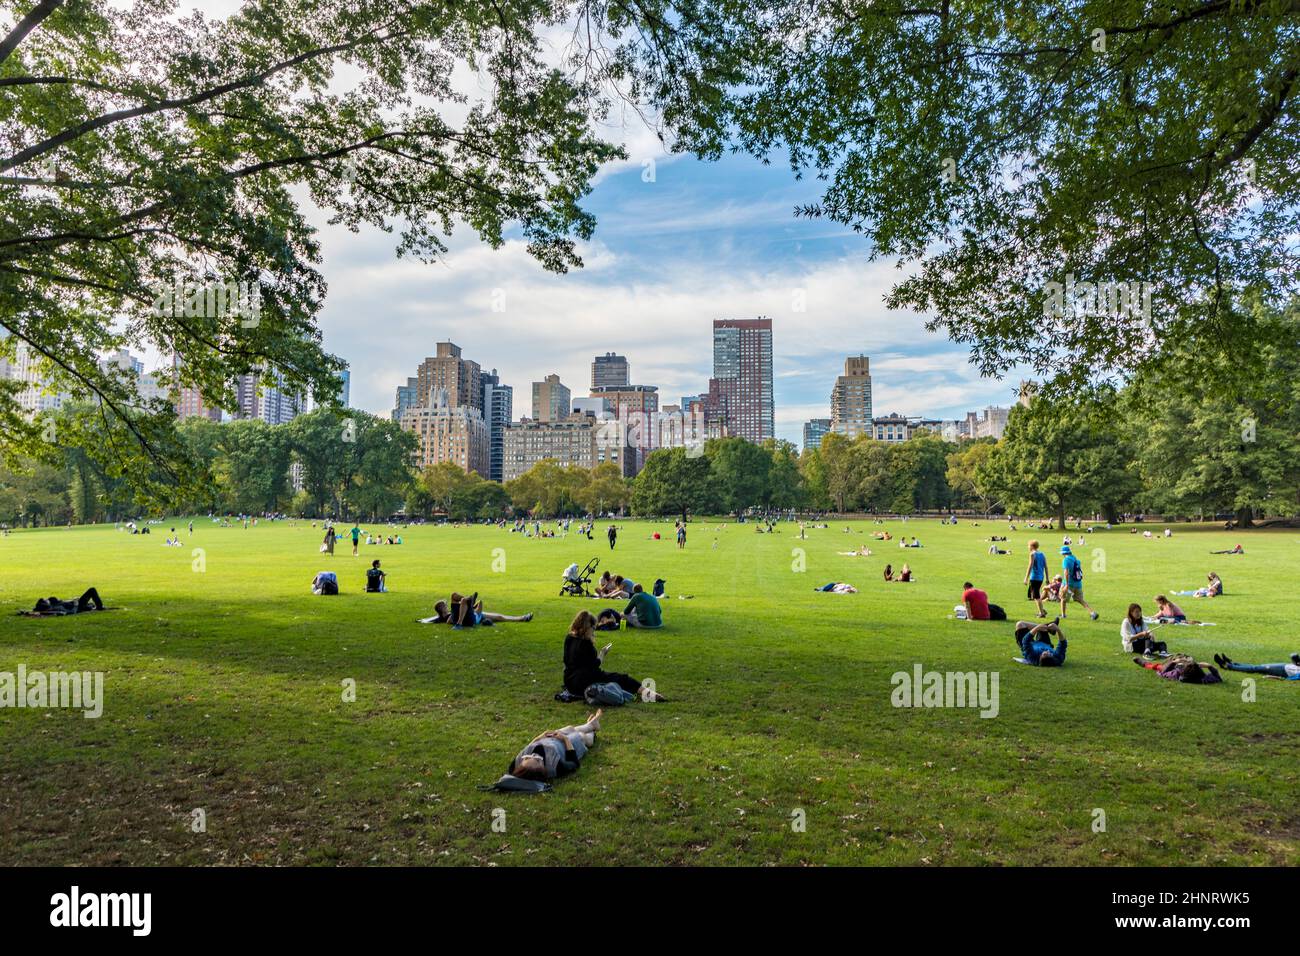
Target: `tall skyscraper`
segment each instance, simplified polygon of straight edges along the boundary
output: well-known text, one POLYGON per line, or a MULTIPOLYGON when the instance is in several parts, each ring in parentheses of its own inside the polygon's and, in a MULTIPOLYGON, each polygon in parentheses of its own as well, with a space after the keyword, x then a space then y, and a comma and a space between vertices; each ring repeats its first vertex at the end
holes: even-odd
POLYGON ((26 412, 35 413, 58 409, 70 395, 53 391, 47 379, 41 355, 31 348, 24 342, 16 342, 14 360, 4 360, 0 368, 5 378, 19 381, 25 384, 17 394, 17 402, 26 412))
POLYGON ((609 351, 604 356, 596 356, 592 364, 592 374, 591 385, 593 389, 626 386, 630 384, 630 368, 626 358, 609 351))
POLYGON ((871 377, 869 373, 869 359, 864 355, 846 358, 843 374, 838 377, 831 395, 831 430, 851 438, 863 433, 871 435, 873 431, 871 377))
POLYGON ((571 411, 571 391, 561 383, 558 374, 550 374, 542 381, 532 383, 532 417, 534 421, 547 422, 559 421, 568 417, 571 411))
POLYGON ((478 363, 462 358, 461 348, 450 342, 438 342, 436 357, 426 358, 417 368, 417 403, 424 405, 430 403, 429 394, 437 388, 447 393, 447 405, 451 407, 473 407, 482 412, 481 370, 478 363))
POLYGON ((657 386, 641 385, 626 385, 617 387, 592 387, 591 398, 603 400, 612 415, 618 422, 626 445, 636 450, 638 456, 633 464, 633 474, 639 472, 648 454, 658 446, 656 422, 659 403, 657 386))
POLYGON ((493 369, 491 373, 481 373, 483 396, 482 404, 484 417, 488 430, 488 479, 496 481, 503 481, 505 431, 510 424, 512 417, 513 390, 511 386, 501 384, 497 370, 493 369))
POLYGON ((396 391, 395 405, 391 415, 393 421, 400 422, 405 410, 420 405, 419 386, 419 379, 415 377, 408 377, 405 385, 398 385, 396 391))
POLYGON ((489 446, 487 425, 480 410, 470 405, 451 406, 448 389, 435 388, 430 392, 426 403, 407 409, 401 420, 401 428, 415 434, 419 443, 415 455, 416 465, 423 467, 443 462, 452 462, 465 471, 473 471, 486 478, 489 470, 489 446))
POLYGON ((709 383, 708 415, 711 428, 719 428, 724 435, 745 438, 756 443, 775 437, 774 420, 772 319, 760 317, 755 319, 713 320, 713 376, 709 383))
POLYGON ((831 431, 831 419, 812 419, 803 424, 803 450, 806 451, 818 449, 825 434, 831 431))
POLYGON ((233 418, 246 419, 257 418, 273 425, 285 424, 303 412, 307 407, 306 397, 286 391, 283 373, 275 371, 242 375, 236 383, 236 407, 232 414, 233 418))
POLYGON ((406 386, 398 386, 394 416, 402 428, 415 434, 420 442, 414 457, 417 467, 425 467, 443 462, 453 462, 466 471, 473 471, 484 477, 490 475, 490 449, 489 426, 484 414, 485 395, 497 402, 495 385, 485 390, 480 365, 463 357, 459 347, 449 341, 437 343, 437 354, 419 364, 416 378, 408 378, 406 386))

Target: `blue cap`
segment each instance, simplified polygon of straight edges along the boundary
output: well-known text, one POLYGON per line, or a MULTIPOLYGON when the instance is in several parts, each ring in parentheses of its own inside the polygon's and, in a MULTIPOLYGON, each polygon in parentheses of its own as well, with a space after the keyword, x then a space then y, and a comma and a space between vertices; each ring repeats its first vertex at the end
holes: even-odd
POLYGON ((1069 545, 1063 545, 1060 550, 1060 555, 1068 555, 1072 554, 1071 549, 1069 545))

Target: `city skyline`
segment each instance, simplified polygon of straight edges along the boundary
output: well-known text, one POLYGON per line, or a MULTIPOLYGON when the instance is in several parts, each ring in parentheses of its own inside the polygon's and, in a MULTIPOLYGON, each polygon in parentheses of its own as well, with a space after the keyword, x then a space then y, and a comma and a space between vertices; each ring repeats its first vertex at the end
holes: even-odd
POLYGON ((318 217, 330 294, 319 319, 326 348, 350 362, 354 407, 388 415, 394 390, 408 375, 409 343, 451 338, 527 396, 516 407, 529 403, 531 383, 555 372, 577 397, 585 393, 594 357, 613 351, 629 361, 633 382, 658 385, 662 396, 706 393, 712 367, 712 319, 765 316, 773 318, 775 435, 801 445, 804 421, 829 415, 829 391, 848 354, 871 354, 876 408, 959 419, 968 409, 1011 404, 1018 379, 984 380, 968 362, 968 350, 924 329, 924 316, 883 308, 882 295, 903 276, 892 261, 868 262, 869 247, 851 232, 792 216, 793 207, 816 196, 812 185, 790 182, 788 170, 734 157, 711 163, 665 155, 635 129, 629 129, 629 160, 608 166, 584 204, 599 219, 594 239, 580 245, 586 266, 562 276, 547 274, 528 257, 518 236, 510 236, 500 250, 487 249, 468 235, 453 235, 445 261, 433 268, 394 258, 391 236, 364 229, 357 236, 328 226, 318 217), (643 160, 655 159, 654 182, 643 182, 643 160))

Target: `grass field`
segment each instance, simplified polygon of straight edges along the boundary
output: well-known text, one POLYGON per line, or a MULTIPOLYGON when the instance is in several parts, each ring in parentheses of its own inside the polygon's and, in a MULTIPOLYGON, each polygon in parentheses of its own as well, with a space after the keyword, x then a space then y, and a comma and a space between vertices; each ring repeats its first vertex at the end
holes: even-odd
MULTIPOLYGON (((0 864, 1151 864, 1300 863, 1300 684, 1260 679, 1250 702, 1236 673, 1217 686, 1178 685, 1136 668, 1120 648, 1118 627, 1127 602, 1199 585, 1211 569, 1224 577, 1228 595, 1212 601, 1179 599, 1189 613, 1219 626, 1163 629, 1171 649, 1269 663, 1300 649, 1294 588, 1300 565, 1297 531, 1234 533, 1178 527, 1172 540, 1147 540, 1120 529, 1089 535, 1080 553, 1099 623, 1071 613, 1067 666, 1045 670, 1013 664, 1012 624, 950 621, 964 579, 972 579, 1014 618, 1033 615, 1022 585, 1026 531, 1009 533, 1011 556, 988 556, 987 537, 1005 524, 888 523, 923 541, 920 551, 873 543, 873 558, 842 557, 877 527, 863 523, 759 536, 750 525, 692 522, 687 550, 677 551, 668 525, 627 521, 612 555, 602 537, 531 540, 496 528, 411 527, 402 545, 318 555, 320 532, 307 521, 221 529, 203 517, 180 549, 162 546, 169 523, 135 538, 110 527, 19 531, 0 541, 0 669, 105 671, 105 711, 97 720, 71 710, 0 709, 0 864), (561 569, 592 557, 642 583, 665 577, 670 595, 664 631, 615 633, 608 668, 654 679, 670 703, 609 709, 601 738, 578 774, 539 797, 478 792, 536 732, 583 719, 583 706, 557 704, 563 635, 574 612, 599 602, 557 596, 561 569), (971 708, 894 708, 892 674, 925 670, 998 672, 999 712, 988 720, 971 708), (450 590, 480 590, 490 610, 537 613, 534 622, 462 631, 413 623, 450 590), (74 597, 92 583, 121 611, 37 621, 13 615, 44 594, 74 597), (389 595, 361 594, 363 569, 377 556, 389 572, 389 595), (343 595, 312 598, 308 582, 324 566, 340 571, 343 595), (909 561, 919 580, 909 586, 883 583, 882 565, 909 561), (832 579, 856 585, 854 596, 814 592, 832 579), (1210 557, 1240 539, 1247 555, 1210 557), (204 810, 207 832, 192 832, 193 809, 204 810), (356 680, 357 701, 343 702, 344 680, 356 680), (192 570, 192 548, 202 548, 205 571, 192 570)), ((1038 532, 1056 572, 1060 532, 1038 532)))

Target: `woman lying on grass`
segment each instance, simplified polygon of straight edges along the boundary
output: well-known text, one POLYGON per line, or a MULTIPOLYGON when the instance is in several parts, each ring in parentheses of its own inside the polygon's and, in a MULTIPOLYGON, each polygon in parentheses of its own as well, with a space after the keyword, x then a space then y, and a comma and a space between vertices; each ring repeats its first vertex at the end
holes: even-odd
MULTIPOLYGON (((607 672, 602 669, 604 658, 611 649, 613 644, 606 643, 598 652, 594 639, 596 619, 589 611, 582 610, 574 619, 564 642, 563 656, 564 666, 564 686, 573 696, 582 697, 589 685, 613 682, 628 693, 640 694, 643 683, 626 674, 607 672)), ((654 702, 662 702, 666 699, 656 692, 649 691, 644 699, 654 702)))
POLYGON ((1214 655, 1214 662, 1224 669, 1247 673, 1256 673, 1288 680, 1300 680, 1300 653, 1292 653, 1290 663, 1252 664, 1243 664, 1235 662, 1222 653, 1214 655))
POLYGON ((603 711, 599 709, 595 713, 590 714, 583 725, 566 727, 544 733, 535 738, 513 759, 507 772, 511 776, 527 780, 548 781, 577 770, 588 749, 593 745, 603 711))
POLYGON ((1161 677, 1181 682, 1197 684, 1212 684, 1221 683, 1222 679, 1215 667, 1205 662, 1198 662, 1188 655, 1179 654, 1161 662, 1144 661, 1141 657, 1134 657, 1134 663, 1144 668, 1156 671, 1161 677))

